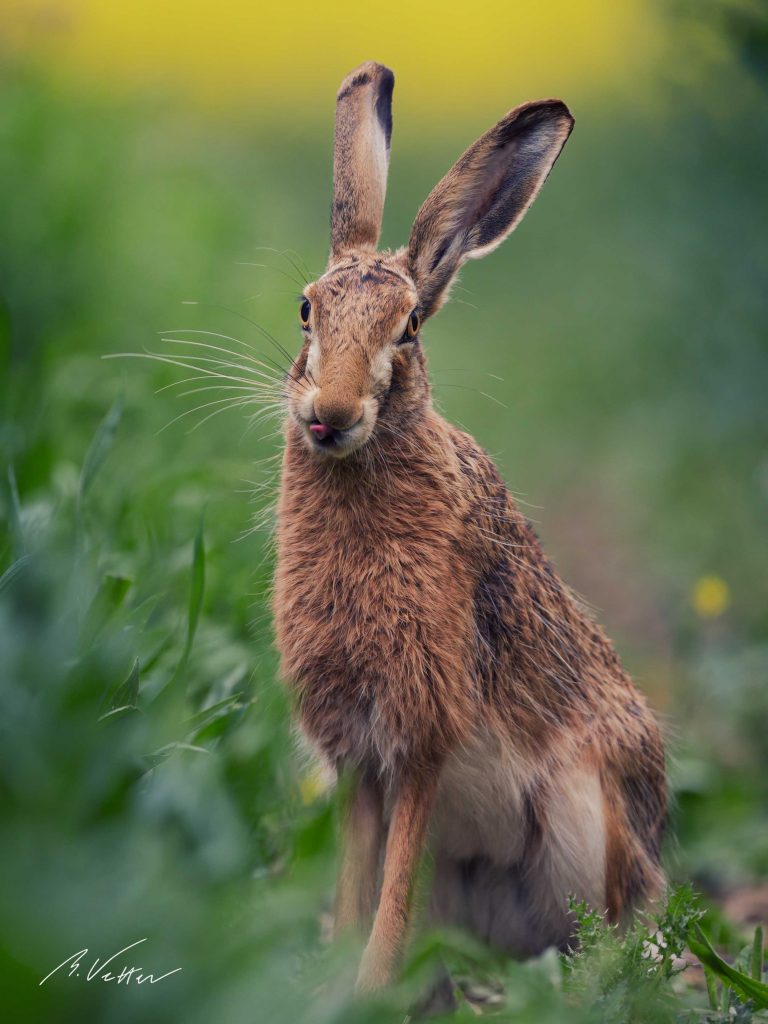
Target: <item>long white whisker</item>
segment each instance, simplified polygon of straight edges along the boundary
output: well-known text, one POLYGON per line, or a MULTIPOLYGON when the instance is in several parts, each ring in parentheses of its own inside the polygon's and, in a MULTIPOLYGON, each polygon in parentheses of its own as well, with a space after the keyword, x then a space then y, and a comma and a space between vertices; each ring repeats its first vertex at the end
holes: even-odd
MULTIPOLYGON (((214 400, 210 402, 204 403, 184 411, 175 417, 157 431, 158 435, 180 420, 195 413, 214 406, 218 406, 222 405, 226 408, 235 408, 241 405, 249 403, 253 399, 245 396, 238 398, 230 396, 226 398, 214 400)), ((224 409, 220 409, 217 411, 224 411, 224 409)))
POLYGON ((180 398, 213 390, 218 391, 228 391, 243 392, 248 395, 256 402, 262 403, 270 399, 277 400, 277 396, 272 392, 266 389, 260 394, 251 387, 243 385, 207 385, 207 386, 191 388, 183 392, 179 392, 176 397, 180 398))
POLYGON ((268 375, 262 371, 267 371, 271 379, 277 380, 274 369, 266 364, 247 353, 238 353, 224 347, 203 342, 187 339, 167 337, 162 337, 161 340, 168 343, 178 345, 186 345, 205 348, 210 351, 220 352, 235 359, 245 359, 254 365, 261 368, 259 372, 264 376, 268 375))
MULTIPOLYGON (((275 384, 281 381, 272 374, 265 374, 264 372, 238 362, 208 356, 183 353, 183 358, 211 363, 215 365, 239 370, 270 381, 275 384)), ((166 338, 161 339, 174 344, 189 345, 195 345, 206 348, 211 348, 215 351, 227 351, 214 346, 209 346, 205 343, 166 338)), ((226 353, 237 358, 237 353, 226 353)))
MULTIPOLYGON (((197 381, 206 381, 211 379, 211 375, 198 375, 174 381, 155 390, 155 394, 177 387, 197 381)), ((280 390, 269 386, 269 385, 259 381, 255 381, 247 385, 239 385, 242 389, 248 388, 255 389, 266 394, 273 394, 276 398, 281 394, 280 390)), ((219 387, 224 388, 229 385, 210 385, 210 388, 219 387)), ((200 388, 196 390, 205 390, 205 388, 200 388)))
MULTIPOLYGON (((216 378, 233 381, 256 386, 258 382, 251 378, 240 377, 224 374, 189 362, 185 362, 157 353, 145 352, 143 353, 119 353, 104 355, 102 359, 125 358, 144 358, 195 371, 216 378)), ((200 356, 189 356, 188 359, 212 363, 216 366, 222 366, 222 361, 200 356)))
POLYGON ((264 355, 252 345, 244 340, 218 332, 208 330, 187 328, 169 329, 158 333, 162 335, 187 333, 188 334, 199 334, 226 340, 242 346, 250 351, 262 356, 267 360, 271 367, 275 368, 279 373, 292 376, 291 369, 293 362, 293 357, 266 331, 253 321, 248 320, 249 323, 253 323, 278 349, 287 360, 288 366, 284 366, 269 356, 264 355))

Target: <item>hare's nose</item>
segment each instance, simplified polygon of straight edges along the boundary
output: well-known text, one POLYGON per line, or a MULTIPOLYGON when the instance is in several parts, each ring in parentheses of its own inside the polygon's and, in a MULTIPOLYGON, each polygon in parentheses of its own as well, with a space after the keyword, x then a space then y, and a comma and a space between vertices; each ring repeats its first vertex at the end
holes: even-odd
POLYGON ((309 426, 319 440, 326 434, 321 435, 320 430, 331 432, 335 430, 339 431, 348 429, 358 423, 362 416, 362 406, 360 402, 326 399, 322 395, 315 399, 314 405, 315 421, 309 426))

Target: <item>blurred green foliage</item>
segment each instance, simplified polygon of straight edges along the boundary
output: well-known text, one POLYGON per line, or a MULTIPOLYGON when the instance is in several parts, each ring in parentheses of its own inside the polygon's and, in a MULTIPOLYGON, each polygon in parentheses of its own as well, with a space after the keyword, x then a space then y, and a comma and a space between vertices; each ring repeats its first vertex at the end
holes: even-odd
MULTIPOLYGON (((632 945, 611 952, 615 976, 601 1002, 595 995, 603 959, 590 962, 591 987, 563 987, 556 961, 500 965, 456 935, 420 939, 401 989, 363 1009, 350 1002, 355 951, 328 949, 318 940, 333 880, 335 806, 307 784, 307 767, 294 751, 287 702, 279 685, 269 629, 270 515, 279 454, 277 422, 249 429, 241 408, 173 419, 211 396, 177 398, 181 370, 155 361, 102 361, 101 355, 151 350, 179 355, 164 339, 172 329, 216 331, 252 345, 262 359, 281 359, 256 323, 292 352, 298 346, 295 300, 302 284, 294 263, 319 273, 325 258, 331 153, 330 125, 290 124, 280 137, 233 117, 203 118, 177 105, 56 91, 40 73, 15 66, 0 79, 0 649, 1 956, 4 1003, 17 1020, 391 1021, 423 988, 439 952, 506 981, 509 1020, 624 1020, 632 945), (184 968, 151 988, 43 976, 80 948, 102 958, 145 937, 137 962, 156 973, 184 968)), ((669 871, 711 890, 768 874, 768 536, 768 313, 765 174, 768 133, 762 77, 739 64, 736 45, 717 55, 688 53, 684 76, 662 67, 650 91, 598 98, 576 114, 577 130, 537 205, 500 253, 467 267, 453 305, 425 330, 437 402, 495 455, 510 485, 539 507, 531 512, 567 578, 595 604, 628 663, 668 722, 676 805, 669 871), (697 600, 697 583, 711 576, 718 600, 697 600)), ((401 244, 420 200, 483 124, 409 133, 400 147, 396 127, 384 243, 401 244)), ((672 1019, 688 1005, 669 979, 631 1019, 672 1019)))

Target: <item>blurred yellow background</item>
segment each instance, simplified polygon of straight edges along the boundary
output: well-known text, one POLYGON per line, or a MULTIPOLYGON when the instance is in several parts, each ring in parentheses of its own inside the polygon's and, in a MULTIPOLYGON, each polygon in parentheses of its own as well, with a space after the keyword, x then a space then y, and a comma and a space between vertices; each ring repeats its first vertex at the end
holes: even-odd
POLYGON ((344 72, 367 58, 382 61, 394 68, 402 87, 397 103, 408 109, 460 116, 491 99, 496 108, 502 96, 510 106, 518 99, 585 89, 606 90, 619 79, 626 80, 653 55, 657 31, 655 7, 637 0, 592 0, 513 3, 497 0, 468 4, 399 0, 369 5, 343 0, 328 4, 300 0, 287 4, 230 0, 222 5, 196 0, 131 0, 10 0, 10 17, 6 16, 6 30, 17 52, 33 52, 64 74, 105 86, 168 86, 198 101, 240 106, 255 104, 277 112, 324 103, 344 72))

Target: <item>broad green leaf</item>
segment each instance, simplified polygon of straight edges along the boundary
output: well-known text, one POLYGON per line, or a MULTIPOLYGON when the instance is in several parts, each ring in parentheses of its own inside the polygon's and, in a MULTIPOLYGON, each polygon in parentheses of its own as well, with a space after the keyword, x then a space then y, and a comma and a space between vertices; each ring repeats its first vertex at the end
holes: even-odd
POLYGON ((763 1009, 768 1008, 768 985, 751 977, 733 967, 720 957, 711 945, 701 928, 697 925, 689 938, 689 946, 691 950, 705 966, 710 968, 718 977, 727 982, 742 995, 753 1001, 756 1007, 763 1009))

